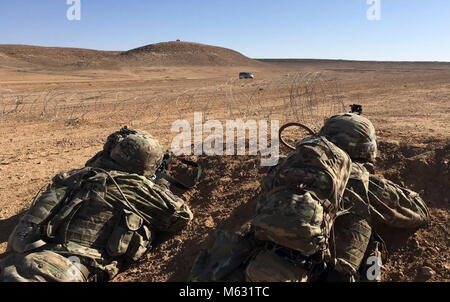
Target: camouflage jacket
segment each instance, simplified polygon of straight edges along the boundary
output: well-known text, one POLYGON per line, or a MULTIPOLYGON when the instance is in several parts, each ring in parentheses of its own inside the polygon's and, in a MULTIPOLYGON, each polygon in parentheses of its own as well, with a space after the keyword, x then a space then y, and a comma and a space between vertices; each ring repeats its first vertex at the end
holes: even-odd
POLYGON ((357 163, 353 163, 350 178, 344 196, 344 207, 370 222, 377 222, 395 228, 416 228, 426 225, 429 221, 430 216, 426 204, 421 197, 417 193, 396 184, 379 176, 370 174, 363 164, 357 163))
MULTIPOLYGON (((156 234, 177 232, 184 228, 193 218, 192 213, 180 198, 172 194, 168 188, 157 184, 139 175, 87 167, 83 169, 57 175, 44 193, 39 196, 26 214, 21 220, 11 235, 8 244, 8 252, 25 253, 46 250, 50 250, 65 256, 76 256, 81 258, 84 265, 91 270, 106 271, 111 275, 111 267, 107 267, 113 262, 132 262, 138 260, 148 249, 156 234)), ((112 272, 117 273, 116 267, 112 272)))

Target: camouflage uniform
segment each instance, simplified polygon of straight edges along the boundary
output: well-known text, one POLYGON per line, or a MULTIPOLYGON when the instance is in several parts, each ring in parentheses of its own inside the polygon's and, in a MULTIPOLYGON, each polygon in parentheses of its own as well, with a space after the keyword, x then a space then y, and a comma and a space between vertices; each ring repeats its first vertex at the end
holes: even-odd
POLYGON ((351 160, 347 154, 323 137, 313 137, 303 140, 289 157, 284 159, 263 179, 262 186, 264 191, 258 204, 255 215, 251 222, 251 229, 242 236, 222 231, 215 232, 208 241, 207 246, 200 254, 195 263, 190 277, 191 281, 237 281, 264 282, 302 282, 320 273, 324 262, 330 260, 330 237, 335 218, 343 213, 342 197, 351 171, 351 160))
POLYGON ((108 137, 104 150, 88 161, 85 168, 64 173, 55 176, 51 185, 39 196, 11 234, 8 244, 9 255, 0 262, 0 281, 106 281, 114 277, 125 266, 138 260, 148 251, 155 237, 160 234, 177 232, 184 228, 192 219, 192 213, 181 199, 172 194, 164 182, 152 182, 147 178, 153 175, 161 163, 163 152, 161 145, 147 132, 124 129, 108 137))
POLYGON ((354 114, 340 114, 328 120, 319 134, 323 142, 329 141, 329 149, 337 153, 347 153, 353 161, 348 168, 345 160, 336 165, 338 157, 327 156, 327 151, 318 156, 335 169, 314 169, 310 159, 304 156, 305 140, 298 145, 296 150, 288 157, 281 160, 278 166, 274 167, 262 181, 263 192, 250 231, 243 235, 233 234, 222 231, 214 232, 194 264, 190 279, 196 281, 287 281, 291 282, 316 281, 349 281, 364 280, 367 268, 364 261, 372 256, 382 259, 385 251, 384 244, 372 228, 375 221, 397 228, 413 228, 425 225, 429 220, 429 213, 425 203, 418 194, 373 174, 374 169, 373 165, 378 151, 374 127, 368 119, 354 114), (326 194, 331 186, 335 188, 334 192, 342 192, 334 196, 326 194), (325 211, 327 202, 332 210, 325 211), (304 191, 296 191, 293 187, 300 188, 304 191), (329 267, 322 266, 325 262, 329 267))
POLYGON ((321 130, 319 134, 327 138, 349 154, 353 161, 352 170, 347 188, 344 197, 344 207, 350 210, 348 214, 337 219, 334 230, 336 243, 335 248, 336 258, 335 269, 344 275, 364 278, 365 272, 358 272, 364 259, 379 253, 376 249, 377 244, 381 247, 382 243, 371 228, 375 222, 396 228, 416 228, 426 225, 429 220, 429 211, 425 203, 418 194, 381 177, 374 175, 374 164, 377 154, 377 145, 374 125, 367 118, 354 114, 340 114, 329 119, 321 130))

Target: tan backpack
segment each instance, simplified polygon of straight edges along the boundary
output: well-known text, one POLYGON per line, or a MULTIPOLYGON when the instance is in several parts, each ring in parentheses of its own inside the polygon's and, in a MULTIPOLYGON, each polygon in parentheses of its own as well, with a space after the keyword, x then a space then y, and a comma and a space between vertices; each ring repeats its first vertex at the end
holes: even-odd
POLYGON ((351 170, 351 159, 347 154, 323 137, 312 137, 304 140, 298 144, 296 149, 290 156, 286 158, 265 177, 262 184, 265 193, 257 208, 257 212, 252 221, 255 230, 255 234, 258 239, 272 242, 308 255, 312 255, 321 251, 328 252, 328 240, 333 222, 336 217, 343 210, 342 198, 351 170))

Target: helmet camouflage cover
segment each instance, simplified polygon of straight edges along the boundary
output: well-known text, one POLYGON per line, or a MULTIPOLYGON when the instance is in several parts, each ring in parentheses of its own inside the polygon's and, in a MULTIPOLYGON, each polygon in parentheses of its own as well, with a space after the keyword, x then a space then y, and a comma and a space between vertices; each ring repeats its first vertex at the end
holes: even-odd
POLYGON ((329 140, 348 153, 353 160, 362 160, 372 162, 374 162, 377 156, 377 146, 375 129, 372 123, 366 118, 356 114, 347 113, 345 114, 339 114, 328 119, 323 127, 320 131, 319 135, 324 136, 329 140))
POLYGON ((103 150, 87 163, 86 166, 92 166, 116 170, 146 176, 151 176, 156 172, 157 168, 161 165, 164 153, 161 144, 150 134, 144 131, 138 130, 133 130, 124 128, 119 131, 114 133, 109 136, 103 150))

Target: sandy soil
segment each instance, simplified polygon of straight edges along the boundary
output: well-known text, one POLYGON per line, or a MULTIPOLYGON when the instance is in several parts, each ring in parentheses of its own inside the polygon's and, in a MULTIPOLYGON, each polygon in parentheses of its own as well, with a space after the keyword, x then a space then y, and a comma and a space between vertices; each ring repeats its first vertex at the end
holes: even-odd
MULTIPOLYGON (((168 149, 174 134, 170 132, 171 123, 179 118, 191 119, 194 111, 203 111, 206 115, 220 120, 251 117, 270 117, 288 121, 295 117, 279 96, 289 93, 288 78, 298 72, 320 72, 325 83, 338 82, 340 99, 347 105, 355 103, 364 105, 366 115, 374 122, 380 142, 380 155, 377 172, 420 193, 431 208, 432 222, 428 227, 407 232, 380 228, 389 246, 390 255, 384 279, 388 281, 450 281, 449 249, 450 235, 449 213, 450 101, 450 63, 394 63, 294 60, 266 60, 255 62, 233 53, 210 64, 202 58, 192 66, 184 65, 186 58, 175 64, 169 60, 158 64, 153 57, 138 58, 139 65, 110 58, 121 54, 76 51, 75 59, 52 57, 51 64, 47 62, 48 54, 25 48, 0 45, 0 252, 5 250, 8 235, 38 190, 49 182, 56 173, 80 167, 101 148, 107 135, 125 125, 146 130, 154 134, 168 149), (241 71, 254 71, 256 81, 229 81, 241 71), (39 60, 27 59, 29 54, 38 56, 39 60), (237 64, 229 63, 235 57, 240 57, 237 64), (88 62, 74 67, 73 62, 88 62)), ((186 230, 160 245, 141 262, 119 276, 116 281, 184 281, 204 239, 216 227, 237 230, 251 216, 259 190, 259 180, 266 170, 259 165, 259 158, 247 156, 225 157, 197 157, 206 172, 196 189, 181 193, 196 215, 194 221, 186 230)), ((205 49, 196 50, 188 49, 189 57, 198 52, 204 54, 205 49)))

